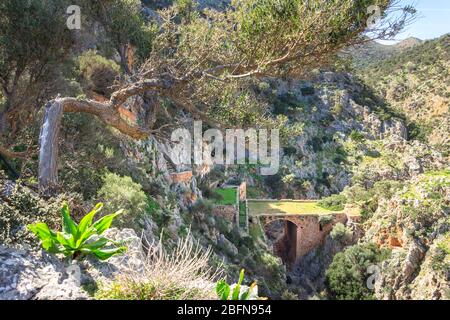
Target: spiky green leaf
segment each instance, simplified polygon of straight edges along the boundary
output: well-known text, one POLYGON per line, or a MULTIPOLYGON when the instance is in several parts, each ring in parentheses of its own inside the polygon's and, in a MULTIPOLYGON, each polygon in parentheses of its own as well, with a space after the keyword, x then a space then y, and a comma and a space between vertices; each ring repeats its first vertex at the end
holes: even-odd
POLYGON ((245 272, 243 268, 240 273, 239 281, 238 282, 234 288, 233 291, 232 296, 232 300, 239 300, 240 296, 240 293, 241 285, 244 279, 244 274, 245 272))
POLYGON ((92 250, 92 254, 98 258, 103 261, 108 259, 112 256, 118 254, 123 253, 125 252, 127 248, 123 246, 122 247, 110 249, 98 249, 92 250))
POLYGON ((48 228, 47 224, 43 223, 38 223, 34 224, 31 224, 26 227, 32 232, 40 239, 42 243, 42 247, 47 251, 51 252, 52 253, 56 253, 60 252, 60 248, 56 239, 56 235, 48 228))
POLYGON ((90 212, 84 217, 82 219, 79 224, 78 229, 78 233, 77 238, 78 240, 81 236, 92 223, 94 217, 98 212, 102 210, 103 206, 103 203, 98 203, 91 212, 90 212))
POLYGON ((220 300, 228 300, 228 299, 230 292, 230 286, 223 280, 221 280, 217 282, 216 287, 216 292, 220 300))
POLYGON ((123 210, 119 210, 119 211, 113 214, 107 215, 100 219, 96 222, 93 225, 93 226, 97 231, 98 235, 100 235, 104 232, 110 227, 112 222, 114 218, 123 212, 123 210))
POLYGON ((77 224, 71 219, 70 215, 70 211, 67 203, 65 202, 62 207, 61 212, 63 219, 63 231, 65 232, 73 235, 76 236, 77 232, 77 224))

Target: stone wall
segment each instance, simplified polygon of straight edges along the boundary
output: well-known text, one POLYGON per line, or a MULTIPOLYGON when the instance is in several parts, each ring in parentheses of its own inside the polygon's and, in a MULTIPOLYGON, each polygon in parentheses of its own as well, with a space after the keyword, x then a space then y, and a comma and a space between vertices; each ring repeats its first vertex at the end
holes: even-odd
POLYGON ((241 183, 238 188, 239 196, 239 201, 245 201, 247 198, 247 184, 245 181, 241 183))
POLYGON ((223 217, 224 218, 232 223, 235 223, 236 217, 238 210, 237 206, 235 205, 215 205, 213 209, 212 214, 215 216, 223 217))
POLYGON ((326 225, 321 226, 319 220, 318 216, 303 216, 296 219, 300 220, 297 222, 296 243, 296 259, 300 258, 309 252, 313 249, 323 244, 326 237, 337 223, 346 223, 348 217, 344 214, 334 214, 334 220, 326 225))
POLYGON ((362 217, 357 215, 347 215, 348 221, 350 221, 356 223, 361 223, 362 217))
POLYGON ((172 173, 170 174, 172 179, 172 182, 175 183, 190 183, 191 179, 192 179, 193 175, 192 171, 183 171, 185 172, 172 173))

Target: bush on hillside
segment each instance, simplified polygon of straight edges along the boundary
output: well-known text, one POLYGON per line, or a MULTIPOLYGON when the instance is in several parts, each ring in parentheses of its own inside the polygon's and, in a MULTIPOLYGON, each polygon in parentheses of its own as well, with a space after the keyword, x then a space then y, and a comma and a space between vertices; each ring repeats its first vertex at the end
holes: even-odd
POLYGON ((351 231, 343 224, 341 223, 337 223, 333 228, 330 234, 331 237, 341 243, 344 244, 351 240, 351 239, 353 235, 351 231))
POLYGON ((287 289, 286 284, 286 268, 279 257, 274 256, 273 254, 269 252, 259 251, 257 255, 255 255, 255 260, 257 267, 254 273, 262 275, 263 281, 258 283, 260 291, 260 295, 263 296, 280 297, 285 290, 287 289))
POLYGON ((105 211, 110 212, 115 212, 123 208, 125 213, 117 218, 119 223, 125 226, 132 226, 137 222, 139 218, 148 213, 149 203, 147 196, 142 189, 141 185, 137 184, 129 176, 120 176, 114 173, 108 173, 104 175, 103 181, 103 185, 98 192, 98 196, 105 204, 105 211))
POLYGON ((421 142, 426 143, 428 142, 428 137, 432 132, 433 128, 431 126, 421 123, 419 123, 412 121, 407 125, 408 139, 409 140, 417 140, 421 142))
POLYGON ((5 245, 26 244, 37 247, 38 243, 31 233, 26 229, 26 225, 38 222, 44 222, 51 228, 56 229, 61 225, 61 221, 59 211, 64 199, 68 199, 72 203, 81 203, 80 195, 60 195, 59 197, 46 200, 39 197, 39 195, 19 183, 13 184, 0 178, 0 243, 5 245))
POLYGON ((109 60, 98 54, 94 51, 90 50, 78 57, 79 72, 81 77, 84 89, 88 91, 94 92, 105 97, 109 97, 113 91, 111 87, 118 76, 120 71, 120 66, 113 61, 109 60))
POLYGON ((397 181, 386 180, 384 181, 379 181, 374 184, 372 188, 367 189, 362 186, 358 184, 346 188, 343 192, 348 200, 347 203, 355 204, 362 209, 361 214, 364 221, 371 217, 378 207, 379 200, 384 198, 385 199, 390 199, 394 195, 396 191, 400 189, 403 185, 402 183, 397 181))
POLYGON ((208 215, 212 213, 213 207, 213 202, 209 200, 205 199, 198 199, 191 208, 191 212, 195 215, 196 214, 204 214, 208 215))
POLYGON ((358 131, 354 130, 350 133, 349 138, 355 142, 363 142, 365 138, 364 134, 358 131))
POLYGON ((347 199, 345 195, 340 194, 338 195, 333 195, 329 197, 324 198, 318 202, 318 205, 326 209, 337 211, 340 211, 344 209, 346 202, 347 204, 347 199))
POLYGON ((318 220, 321 227, 323 227, 331 223, 334 219, 333 215, 329 214, 330 215, 320 215, 318 220))
POLYGON ((340 300, 369 300, 374 299, 373 293, 368 287, 366 282, 369 276, 368 270, 369 266, 376 265, 388 257, 390 251, 378 249, 375 244, 364 244, 350 247, 344 251, 336 254, 326 273, 326 284, 330 293, 332 298, 340 300))
POLYGON ((277 173, 277 174, 264 177, 265 181, 265 183, 270 189, 274 198, 281 198, 283 193, 284 188, 284 184, 282 180, 282 177, 280 173, 277 173))

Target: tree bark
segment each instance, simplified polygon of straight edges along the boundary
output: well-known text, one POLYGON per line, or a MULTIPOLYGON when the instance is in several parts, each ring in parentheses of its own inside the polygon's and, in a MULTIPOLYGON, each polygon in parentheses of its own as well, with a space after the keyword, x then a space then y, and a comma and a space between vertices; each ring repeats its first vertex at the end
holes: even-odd
POLYGON ((79 100, 67 97, 49 101, 45 107, 45 113, 39 139, 39 172, 38 176, 39 182, 39 190, 46 195, 55 192, 58 186, 58 144, 59 134, 62 116, 64 112, 77 112, 88 113, 94 115, 104 123, 113 127, 129 137, 139 140, 146 138, 150 135, 151 131, 144 129, 121 118, 119 111, 116 108, 112 107, 110 102, 106 103, 102 103, 90 100, 79 100))
POLYGON ((54 101, 50 101, 45 107, 45 112, 44 119, 40 134, 39 141, 39 190, 43 193, 51 193, 55 191, 58 185, 57 160, 58 162, 58 145, 60 126, 63 110, 63 106, 59 99, 54 101))
POLYGON ((6 132, 7 128, 6 113, 4 112, 0 112, 0 134, 2 134, 6 132))
POLYGON ((27 151, 23 152, 17 152, 11 151, 1 146, 0 147, 0 155, 1 155, 6 158, 12 159, 17 158, 27 158, 25 157, 29 154, 28 153, 27 151))

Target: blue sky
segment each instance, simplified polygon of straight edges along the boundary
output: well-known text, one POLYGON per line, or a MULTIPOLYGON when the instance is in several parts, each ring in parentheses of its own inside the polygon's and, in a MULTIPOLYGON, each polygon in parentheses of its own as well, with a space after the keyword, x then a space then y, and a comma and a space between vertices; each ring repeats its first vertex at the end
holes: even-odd
MULTIPOLYGON (((450 0, 401 0, 402 5, 412 4, 418 11, 416 21, 404 29, 401 34, 397 35, 396 39, 399 41, 409 37, 416 37, 423 40, 436 38, 450 32, 450 0)), ((384 41, 381 43, 392 44, 398 41, 384 41)))

